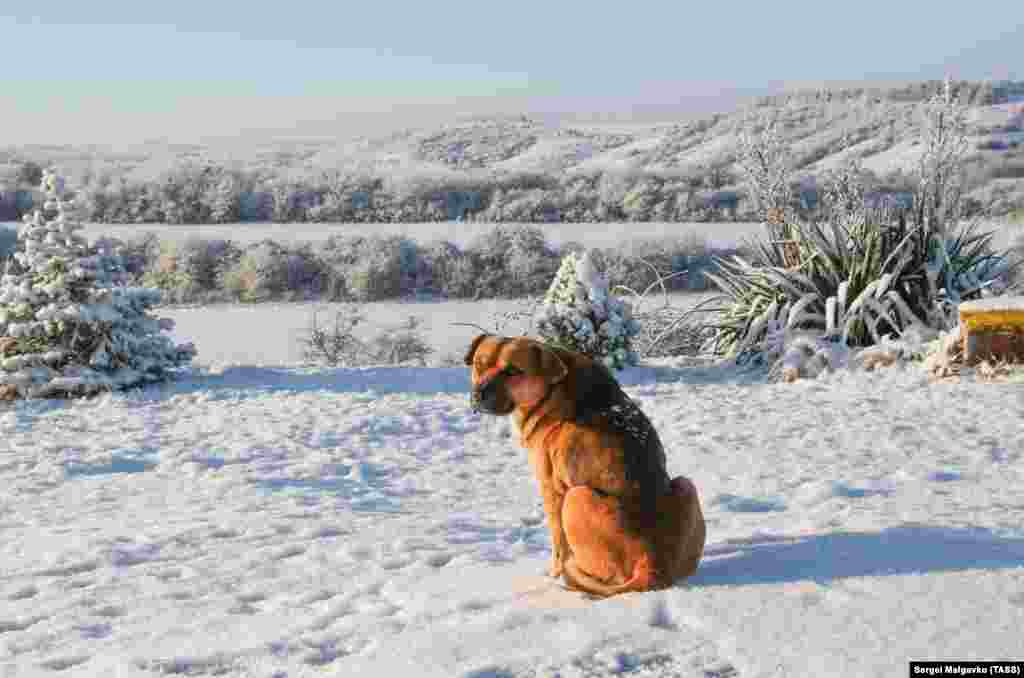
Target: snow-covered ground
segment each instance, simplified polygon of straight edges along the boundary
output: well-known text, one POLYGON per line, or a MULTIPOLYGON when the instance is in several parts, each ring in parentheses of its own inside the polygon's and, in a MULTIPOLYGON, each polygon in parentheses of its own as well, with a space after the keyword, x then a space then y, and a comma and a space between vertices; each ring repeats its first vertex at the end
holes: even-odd
MULTIPOLYGON (((535 482, 507 421, 470 412, 466 368, 311 369, 297 366, 281 328, 293 321, 279 306, 242 309, 181 309, 160 314, 180 320, 174 337, 197 342, 197 369, 173 385, 75 402, 41 401, 0 404, 0 676, 434 676, 480 678, 555 676, 902 676, 910 659, 1022 658, 1024 617, 1024 388, 1020 384, 930 383, 916 366, 834 374, 821 380, 769 385, 761 375, 668 360, 626 370, 620 380, 654 421, 666 446, 670 473, 690 476, 699 487, 708 523, 708 551, 695 578, 666 591, 592 602, 544 577, 550 545, 535 482)), ((429 340, 447 353, 461 354, 476 330, 439 323, 429 340)), ((488 326, 492 309, 461 304, 453 317, 488 326)))
MULTIPOLYGON (((177 325, 172 335, 178 342, 197 341, 189 337, 202 337, 200 351, 208 364, 241 364, 251 366, 295 365, 303 363, 304 343, 314 318, 318 326, 328 330, 333 327, 336 313, 346 315, 351 308, 346 304, 310 302, 306 303, 279 303, 255 305, 233 304, 199 307, 182 307, 162 309, 160 315, 173 319, 177 325), (210 324, 232 329, 224 332, 209 332, 210 324), (259 342, 239 341, 239 336, 259 336, 259 342)), ((367 318, 352 331, 360 340, 370 340, 380 329, 402 325, 411 315, 421 322, 418 329, 424 340, 433 350, 426 362, 432 366, 460 365, 470 341, 479 331, 458 323, 471 323, 490 332, 516 335, 532 333, 529 320, 504 319, 506 312, 523 313, 530 307, 528 300, 483 299, 478 301, 452 300, 440 302, 392 301, 365 304, 361 308, 367 318)), ((674 293, 668 296, 670 305, 682 309, 689 309, 714 297, 714 293, 674 293)), ((643 303, 635 306, 638 311, 654 309, 662 305, 664 297, 651 293, 643 303)))

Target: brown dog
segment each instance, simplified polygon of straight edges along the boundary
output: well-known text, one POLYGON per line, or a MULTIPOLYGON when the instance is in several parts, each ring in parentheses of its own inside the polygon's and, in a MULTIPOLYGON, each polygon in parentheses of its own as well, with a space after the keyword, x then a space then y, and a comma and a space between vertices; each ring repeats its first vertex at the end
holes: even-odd
POLYGON ((696 489, 691 481, 681 476, 670 481, 660 440, 648 419, 626 395, 606 367, 581 354, 551 347, 525 337, 507 338, 483 334, 474 339, 464 361, 471 366, 473 409, 497 415, 512 414, 538 479, 552 539, 553 554, 550 575, 564 578, 569 587, 601 596, 666 587, 696 571, 705 543, 705 525, 696 489))

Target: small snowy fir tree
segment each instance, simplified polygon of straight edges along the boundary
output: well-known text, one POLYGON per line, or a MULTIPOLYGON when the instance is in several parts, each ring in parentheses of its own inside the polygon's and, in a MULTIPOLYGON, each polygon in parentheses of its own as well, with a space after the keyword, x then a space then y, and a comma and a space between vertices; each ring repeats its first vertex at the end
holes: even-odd
POLYGON ((184 366, 195 356, 193 344, 176 346, 161 331, 173 328, 172 320, 149 317, 145 311, 160 301, 160 290, 125 286, 128 278, 120 254, 90 246, 76 231, 83 227, 74 220, 70 204, 63 200, 63 179, 48 170, 41 181, 46 197, 43 210, 26 217, 19 233, 19 250, 0 281, 0 399, 72 396, 126 388, 170 378, 172 369, 184 366))
POLYGON ((579 258, 574 252, 564 257, 540 309, 537 326, 539 336, 545 341, 556 346, 583 353, 602 360, 609 368, 620 369, 627 365, 637 365, 638 355, 632 350, 632 340, 640 331, 639 323, 633 318, 630 304, 610 294, 606 278, 598 271, 588 253, 579 258))

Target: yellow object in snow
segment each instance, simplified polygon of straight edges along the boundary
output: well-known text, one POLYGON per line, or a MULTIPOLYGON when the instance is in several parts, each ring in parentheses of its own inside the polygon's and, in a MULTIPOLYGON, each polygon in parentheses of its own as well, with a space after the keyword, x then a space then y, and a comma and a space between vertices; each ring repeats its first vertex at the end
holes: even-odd
POLYGON ((968 365, 987 359, 1004 360, 1012 362, 1024 362, 1024 297, 1014 297, 992 298, 961 303, 959 308, 961 336, 963 341, 964 362, 968 365))
POLYGON ((972 330, 990 330, 1018 328, 1024 332, 1024 297, 1013 296, 1002 298, 993 298, 961 303, 958 308, 961 324, 972 330))

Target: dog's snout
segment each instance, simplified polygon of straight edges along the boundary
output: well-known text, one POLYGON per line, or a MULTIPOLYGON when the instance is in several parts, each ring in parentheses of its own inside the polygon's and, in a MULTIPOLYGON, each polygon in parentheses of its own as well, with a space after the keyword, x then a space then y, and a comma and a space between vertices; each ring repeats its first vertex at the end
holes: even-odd
POLYGON ((472 407, 474 411, 494 412, 497 406, 497 388, 496 379, 491 379, 476 386, 473 390, 471 396, 472 407))

